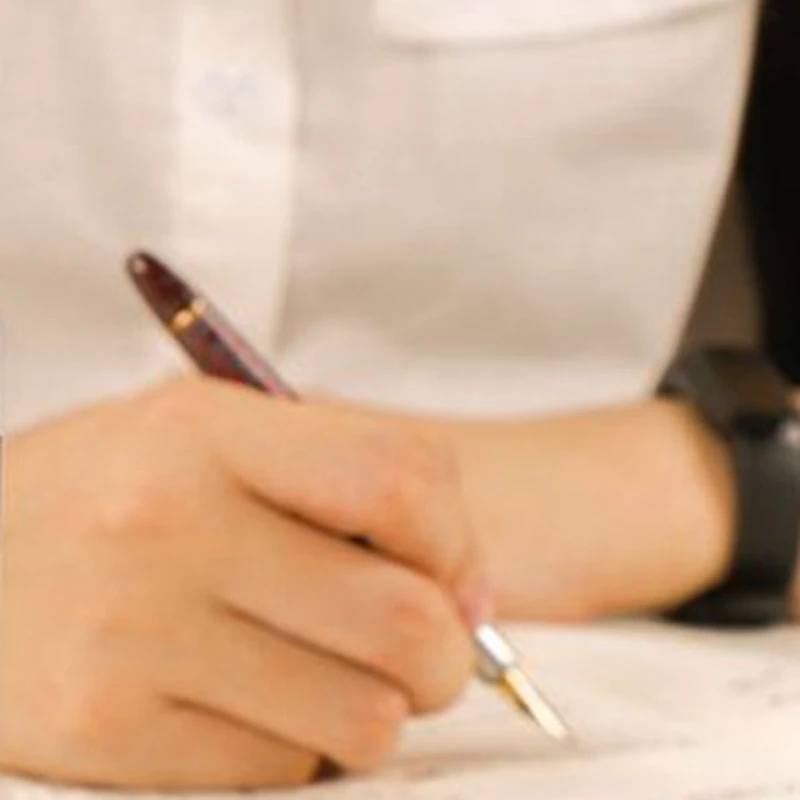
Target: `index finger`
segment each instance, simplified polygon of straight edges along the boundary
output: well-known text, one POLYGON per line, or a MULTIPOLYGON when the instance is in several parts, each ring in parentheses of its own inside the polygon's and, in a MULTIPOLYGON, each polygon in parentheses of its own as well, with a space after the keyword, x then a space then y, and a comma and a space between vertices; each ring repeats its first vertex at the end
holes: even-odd
POLYGON ((337 536, 366 538, 378 550, 449 585, 470 568, 477 554, 462 501, 456 463, 444 443, 410 428, 311 404, 294 404, 276 401, 245 388, 208 380, 205 390, 210 400, 204 426, 225 466, 248 492, 337 536))

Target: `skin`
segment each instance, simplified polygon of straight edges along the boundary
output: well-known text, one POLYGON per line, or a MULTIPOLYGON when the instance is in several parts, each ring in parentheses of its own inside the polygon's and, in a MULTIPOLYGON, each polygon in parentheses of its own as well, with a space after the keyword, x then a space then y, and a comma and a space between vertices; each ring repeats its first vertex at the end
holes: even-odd
POLYGON ((484 535, 498 603, 503 616, 577 622, 630 612, 657 612, 672 608, 705 590, 723 578, 731 557, 733 518, 733 487, 726 451, 694 413, 679 403, 654 401, 536 421, 448 424, 462 466, 466 501, 474 527, 484 535))
POLYGON ((296 785, 311 780, 323 755, 350 770, 373 770, 388 757, 407 718, 451 706, 472 676, 473 656, 467 628, 496 610, 504 617, 580 621, 607 614, 665 609, 716 583, 730 559, 733 495, 724 452, 689 410, 674 402, 656 402, 538 421, 479 422, 415 419, 317 401, 292 406, 241 389, 193 378, 169 384, 136 398, 85 410, 17 438, 9 447, 0 694, 0 762, 10 770, 73 783, 149 789, 232 788, 296 785), (367 535, 377 552, 368 552, 345 541, 350 535, 367 535))
POLYGON ((434 711, 454 703, 471 676, 474 654, 464 615, 484 590, 477 547, 462 506, 455 465, 436 438, 368 417, 272 401, 249 390, 194 379, 176 382, 134 399, 91 408, 26 434, 10 444, 2 622, 0 762, 8 770, 69 783, 164 790, 297 785, 312 778, 322 754, 350 771, 369 770, 386 760, 408 715, 434 711), (346 542, 353 535, 368 536, 380 555, 346 542))

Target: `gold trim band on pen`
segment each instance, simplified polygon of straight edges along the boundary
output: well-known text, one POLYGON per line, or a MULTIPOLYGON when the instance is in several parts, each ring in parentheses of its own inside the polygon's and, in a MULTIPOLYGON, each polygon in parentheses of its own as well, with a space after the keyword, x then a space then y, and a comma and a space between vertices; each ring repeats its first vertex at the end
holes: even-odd
POLYGON ((203 298, 196 298, 189 306, 177 312, 170 322, 169 327, 172 332, 176 334, 183 333, 201 319, 208 308, 207 301, 203 298))

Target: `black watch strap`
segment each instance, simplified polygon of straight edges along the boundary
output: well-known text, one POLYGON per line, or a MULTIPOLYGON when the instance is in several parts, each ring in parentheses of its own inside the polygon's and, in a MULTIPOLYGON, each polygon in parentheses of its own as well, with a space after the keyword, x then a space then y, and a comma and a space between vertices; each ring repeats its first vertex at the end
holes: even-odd
POLYGON ((722 583, 669 615, 679 621, 702 625, 752 626, 783 622, 789 615, 800 541, 800 422, 793 406, 791 388, 763 357, 753 352, 731 348, 712 348, 685 356, 670 371, 662 388, 662 394, 682 397, 693 405, 729 446, 734 470, 737 503, 735 540, 730 568, 722 583))

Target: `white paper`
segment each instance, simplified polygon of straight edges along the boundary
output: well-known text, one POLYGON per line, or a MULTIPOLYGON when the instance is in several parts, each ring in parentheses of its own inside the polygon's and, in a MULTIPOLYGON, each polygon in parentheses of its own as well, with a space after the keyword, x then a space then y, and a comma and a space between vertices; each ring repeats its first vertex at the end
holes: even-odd
MULTIPOLYGON (((580 744, 568 747, 552 743, 493 692, 476 685, 455 711, 412 725, 399 755, 381 774, 293 792, 266 794, 271 800, 482 800, 496 797, 505 800, 747 800, 800 800, 800 628, 743 634, 703 633, 655 623, 624 622, 589 628, 527 627, 509 631, 542 686, 566 714, 580 738, 580 744)), ((114 796, 61 791, 29 783, 0 781, 1 800, 120 800, 114 796)))

